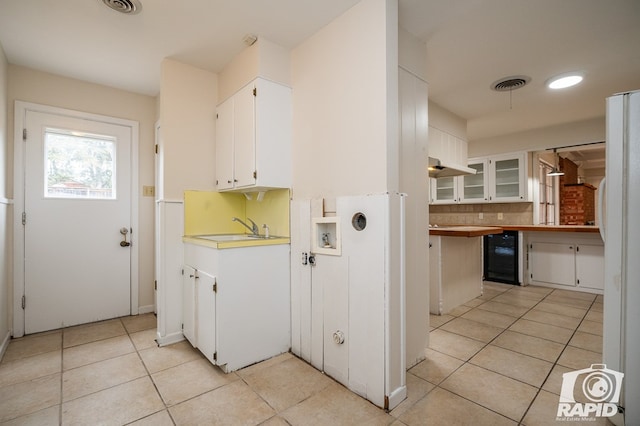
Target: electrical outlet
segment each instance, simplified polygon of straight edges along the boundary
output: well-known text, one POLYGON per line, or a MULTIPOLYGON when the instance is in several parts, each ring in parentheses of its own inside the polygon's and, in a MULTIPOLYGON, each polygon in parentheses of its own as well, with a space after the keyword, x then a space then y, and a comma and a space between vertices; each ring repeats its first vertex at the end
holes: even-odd
POLYGON ((143 196, 148 197, 154 197, 155 195, 155 186, 143 186, 143 196))
POLYGON ((482 213, 481 211, 478 215, 478 219, 481 219, 481 221, 484 217, 483 211, 482 213))
POLYGON ((497 215, 497 219, 499 220, 503 220, 503 213, 498 213, 497 215))

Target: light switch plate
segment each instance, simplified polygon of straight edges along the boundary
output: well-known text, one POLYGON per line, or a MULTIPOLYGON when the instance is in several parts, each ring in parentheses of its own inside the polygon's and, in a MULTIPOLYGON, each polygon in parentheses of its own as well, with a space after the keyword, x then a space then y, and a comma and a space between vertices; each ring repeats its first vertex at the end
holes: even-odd
POLYGON ((143 186, 143 196, 150 197, 154 197, 155 195, 155 186, 143 186))
POLYGON ((497 215, 497 219, 499 220, 503 220, 503 213, 498 213, 497 215))

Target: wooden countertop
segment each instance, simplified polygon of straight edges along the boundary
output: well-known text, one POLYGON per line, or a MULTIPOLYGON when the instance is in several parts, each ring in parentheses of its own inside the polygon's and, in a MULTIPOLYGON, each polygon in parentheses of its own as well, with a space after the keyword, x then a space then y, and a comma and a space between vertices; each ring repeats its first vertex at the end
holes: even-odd
POLYGON ((443 226, 441 227, 435 227, 429 228, 429 235, 440 236, 463 237, 478 237, 491 234, 501 234, 504 228, 491 226, 492 227, 478 226, 443 226))
POLYGON ((504 231, 543 232, 571 232, 594 233, 599 233, 599 227, 595 226, 565 225, 558 225, 554 226, 546 225, 511 225, 489 226, 475 226, 453 225, 434 227, 429 229, 429 235, 469 237, 481 236, 491 234, 498 234, 504 231))
POLYGON ((502 229, 507 230, 521 231, 532 232, 578 232, 595 233, 599 233, 599 227, 595 226, 567 225, 558 225, 554 226, 550 225, 506 225, 501 227, 502 229))

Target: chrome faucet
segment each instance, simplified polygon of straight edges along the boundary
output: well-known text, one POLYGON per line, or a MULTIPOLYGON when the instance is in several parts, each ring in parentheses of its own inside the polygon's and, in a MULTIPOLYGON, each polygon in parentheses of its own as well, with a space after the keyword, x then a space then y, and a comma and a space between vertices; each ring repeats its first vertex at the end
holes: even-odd
POLYGON ((257 225, 254 221, 247 217, 247 221, 251 222, 252 226, 247 225, 247 224, 238 218, 233 216, 232 221, 238 222, 244 226, 251 231, 253 235, 258 236, 259 234, 259 229, 257 225))

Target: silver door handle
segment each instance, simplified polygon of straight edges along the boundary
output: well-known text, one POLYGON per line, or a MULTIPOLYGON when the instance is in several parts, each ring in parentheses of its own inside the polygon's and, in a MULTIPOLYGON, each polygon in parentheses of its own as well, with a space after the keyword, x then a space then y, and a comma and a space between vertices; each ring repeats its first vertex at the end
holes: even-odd
POLYGON ((129 229, 125 227, 120 228, 120 232, 123 236, 123 241, 120 242, 120 246, 123 247, 127 247, 131 245, 131 243, 129 242, 127 242, 127 234, 129 233, 129 229))

